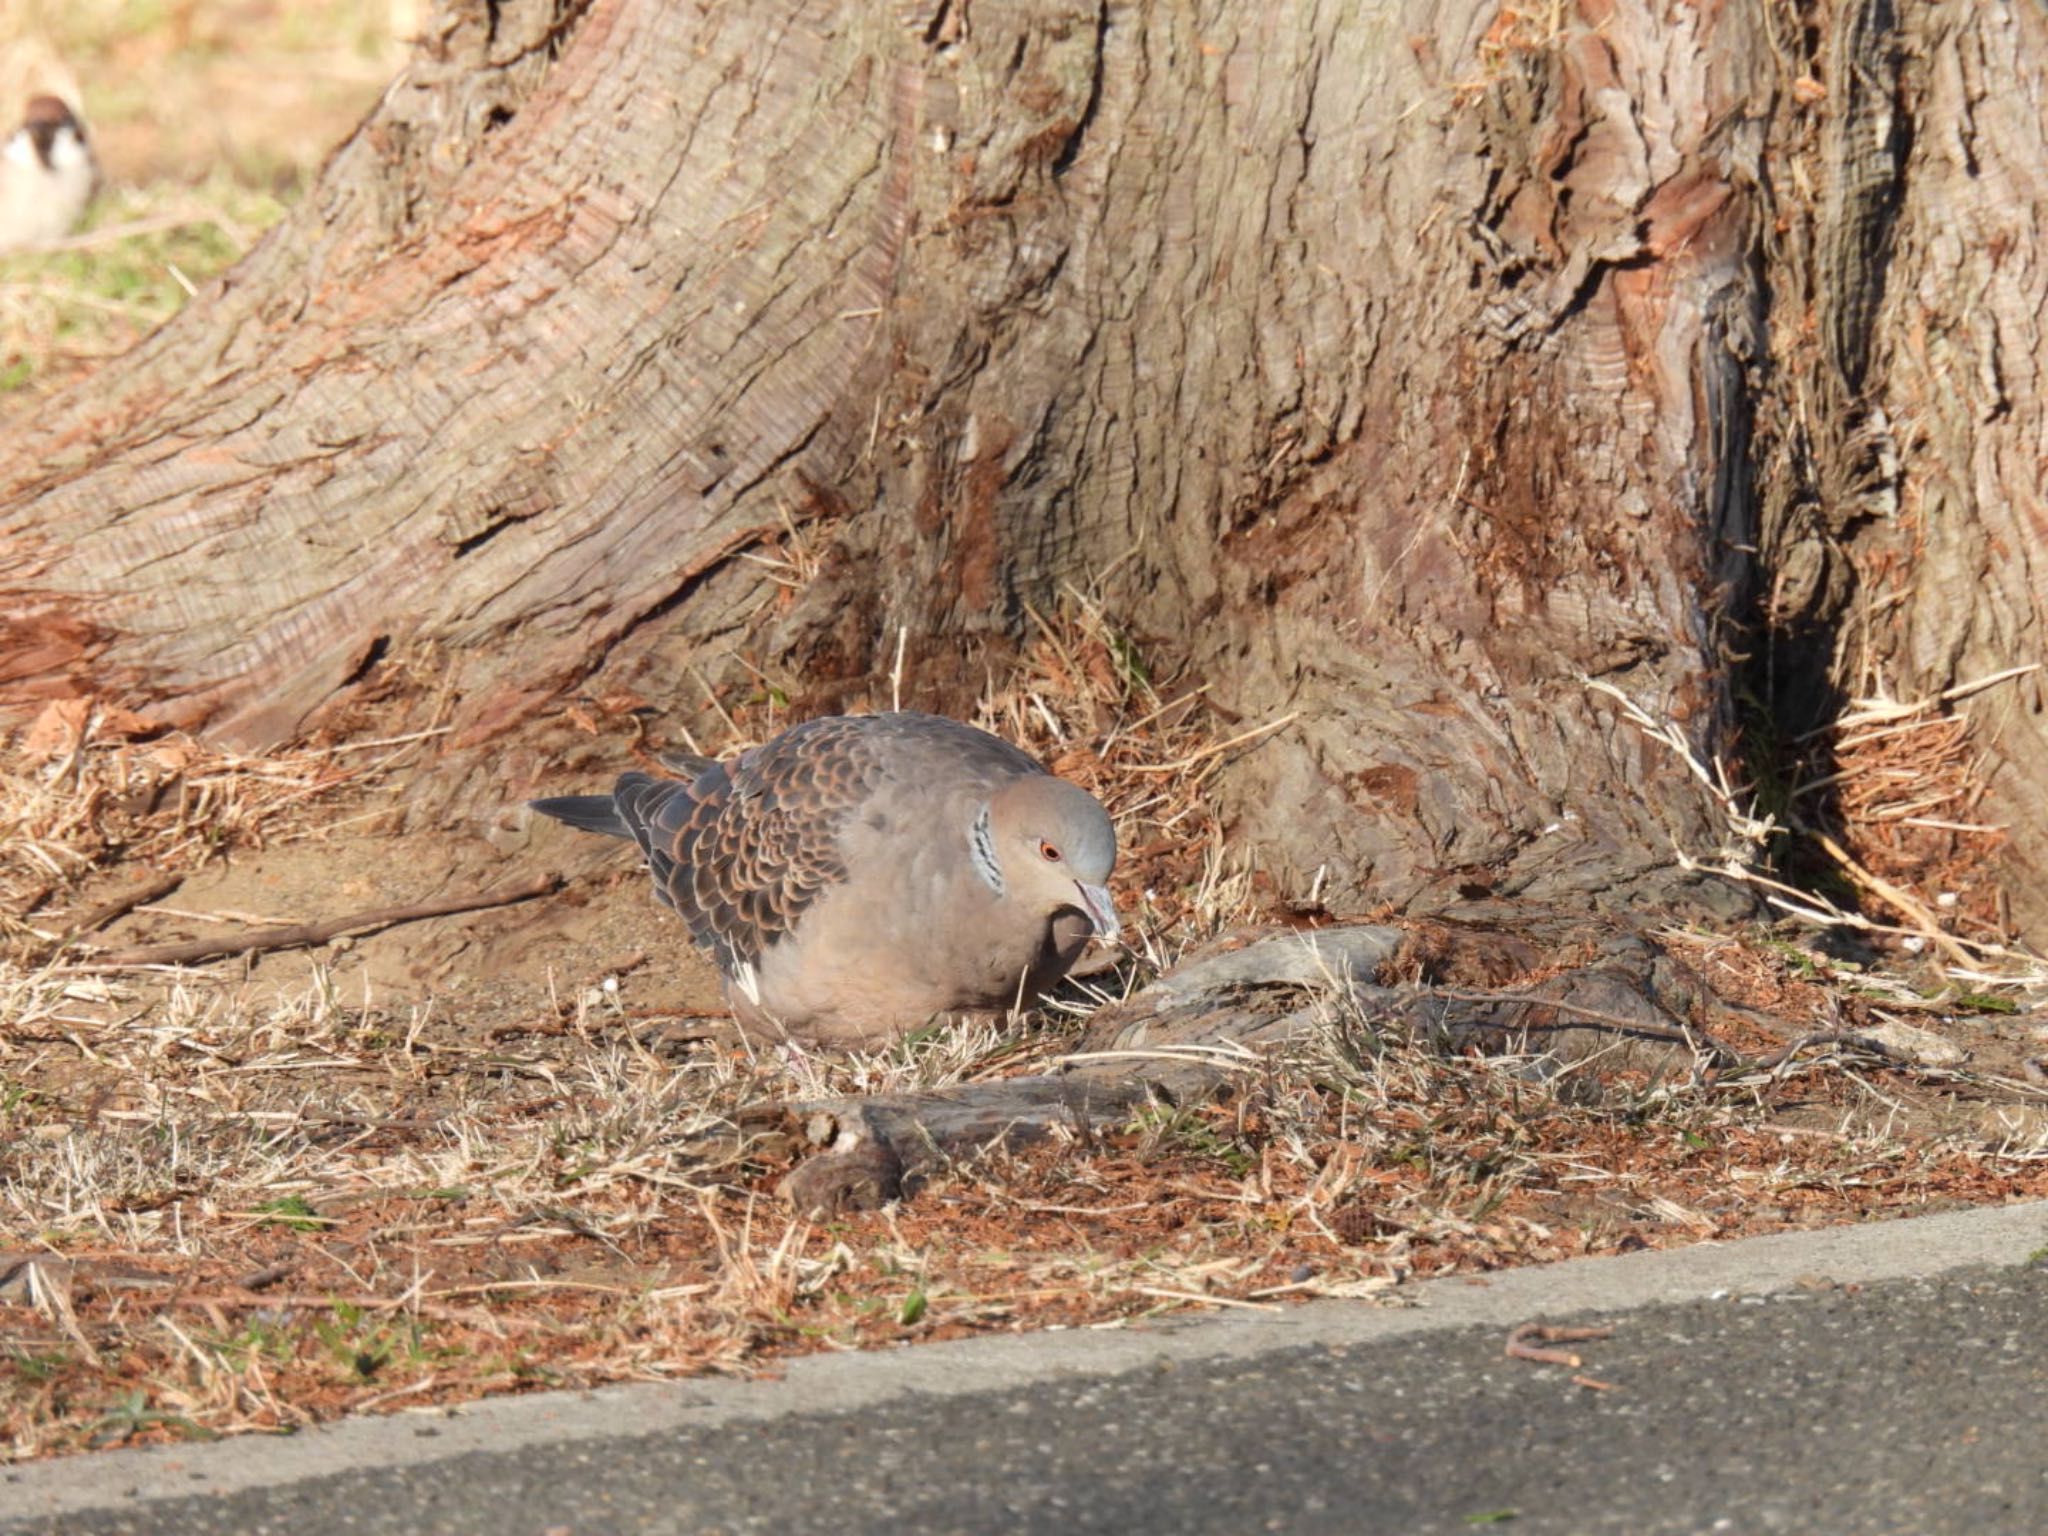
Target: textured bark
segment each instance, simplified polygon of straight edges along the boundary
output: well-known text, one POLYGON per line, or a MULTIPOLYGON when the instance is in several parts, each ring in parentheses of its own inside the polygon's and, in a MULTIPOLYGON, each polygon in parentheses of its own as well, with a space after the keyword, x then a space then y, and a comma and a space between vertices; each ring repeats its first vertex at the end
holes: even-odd
MULTIPOLYGON (((1861 0, 1802 9, 1804 26, 1787 26, 1780 44, 1814 87, 1789 103, 1777 132, 1787 171, 1779 190, 1784 213, 1769 269, 1778 294, 1776 411, 1768 433, 1763 550, 1777 586, 1767 616, 1773 689, 1794 732, 1822 725, 1846 694, 1881 693, 1910 702, 2042 659, 2048 573, 2044 561, 2043 441, 2048 438, 2048 264, 2048 17, 2034 4, 1923 5, 1861 0)), ((1960 702, 1991 785, 1979 818, 2009 829, 2000 849, 2016 926, 2038 936, 2048 922, 2048 721, 2038 672, 1960 702)))
POLYGON ((4 583, 15 590, 4 683, 20 697, 89 682, 121 685, 232 738, 266 742, 297 730, 391 644, 424 637, 464 655, 470 718, 505 720, 587 670, 610 644, 779 523, 775 498, 795 495, 783 471, 809 446, 824 464, 844 459, 824 443, 836 404, 852 412, 849 373, 875 351, 880 304, 903 243, 910 82, 869 47, 788 16, 630 4, 451 6, 441 33, 329 168, 316 195, 259 251, 136 356, 8 443, 0 478, 15 484, 4 583))
MULTIPOLYGON (((1219 779, 1243 835, 1341 900, 1671 898, 1675 847, 1713 847, 1719 820, 1693 777, 1583 685, 1608 678, 1710 756, 1730 746, 1732 644, 1784 572, 1754 567, 1762 507, 1772 555, 1789 570, 1827 519, 1879 381, 1920 378, 1869 336, 1912 331, 1904 286, 1870 275, 1912 248, 1937 286, 1964 260, 2017 296, 2041 264, 1950 249, 1884 190, 1938 135, 1870 135, 1901 56, 1884 6, 1847 6, 1802 29, 1782 6, 1595 0, 1532 17, 1478 0, 1145 4, 1118 0, 782 0, 699 9, 640 0, 450 4, 434 39, 282 232, 134 357, 0 443, 0 704, 102 688, 247 742, 284 737, 340 706, 379 656, 429 647, 447 669, 469 741, 502 732, 591 674, 666 701, 735 646, 825 704, 861 691, 907 626, 917 678, 1012 638, 1065 581, 1097 578, 1118 619, 1198 675, 1231 714, 1299 719, 1219 779), (794 524, 830 553, 793 605, 746 554, 794 524), (1819 316, 1825 367, 1794 368, 1765 326, 1795 279, 1819 316), (1792 420, 1794 399, 1826 417, 1813 439, 1751 446, 1757 419, 1792 420), (1842 82, 1818 109, 1791 92, 1818 49, 1842 82), (1838 166, 1809 206, 1775 183, 1838 166)), ((2005 362, 2002 417, 1968 389, 1943 395, 1942 494, 1984 542, 1983 488, 2017 467, 2029 411, 2005 362)), ((2022 118, 2025 103, 1964 39, 2041 25, 1985 1, 1915 10, 1923 94, 2022 118)), ((2039 592, 2017 587, 2007 621, 1964 623, 1924 595, 1907 631, 1918 665, 1955 667, 2023 636, 2039 592)), ((1831 642, 1855 568, 1831 552, 1801 621, 1831 642)), ((1985 375, 1976 332, 1947 332, 1926 368, 1985 375)), ((978 679, 930 682, 919 703, 962 705, 978 679)))

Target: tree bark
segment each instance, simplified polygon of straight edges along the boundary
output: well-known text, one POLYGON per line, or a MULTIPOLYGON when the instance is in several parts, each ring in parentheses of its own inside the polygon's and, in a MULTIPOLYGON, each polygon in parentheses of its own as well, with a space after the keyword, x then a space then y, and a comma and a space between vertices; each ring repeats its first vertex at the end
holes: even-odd
MULTIPOLYGON (((1912 11, 1598 0, 1528 15, 1475 0, 1146 5, 1117 0, 785 0, 703 9, 644 0, 459 0, 293 218, 158 337, 0 443, 0 705, 101 690, 246 744, 330 721, 387 657, 429 655, 446 672, 468 743, 503 734, 590 678, 668 700, 737 651, 826 707, 859 697, 906 628, 925 704, 963 706, 939 661, 1005 645, 1067 582, 1091 583, 1130 630, 1187 665, 1229 715, 1297 719, 1217 781, 1244 837, 1340 901, 1670 902, 1692 888, 1673 850, 1712 851, 1726 835, 1714 797, 1585 681, 1608 680, 1708 761, 1735 749, 1738 659, 1764 620, 1808 657, 1840 655, 1877 547, 1984 553, 2033 549, 2038 490, 2026 476, 2040 338, 2032 203, 1972 205, 1983 245, 1943 238, 1936 218, 1967 163, 2021 191, 2039 159, 2037 16, 1985 1, 1912 11), (1917 523, 1888 513, 1870 421, 1915 421, 1917 523), (826 555, 792 602, 756 554, 800 537, 826 555)), ((1903 675, 1931 687, 2037 635, 2038 584, 2008 571, 1989 621, 1920 583, 1881 614, 1903 675)), ((1995 749, 2048 775, 2037 710, 1998 719, 1995 749)), ((1801 709, 1840 693, 1838 670, 1776 668, 1801 709)))
MULTIPOLYGON (((2048 333, 2041 208, 2048 167, 2048 20, 2037 6, 1993 2, 1932 6, 1866 0, 1837 8, 1808 7, 1780 38, 1796 77, 1773 131, 1778 221, 1764 241, 1773 291, 1773 365, 1762 442, 1762 557, 1771 582, 1758 645, 1786 731, 1820 730, 1856 696, 1915 702, 2041 661, 2048 588, 2040 445, 2048 427, 2048 333)), ((2038 670, 1955 702, 1974 760, 1927 799, 1952 798, 1922 817, 1998 829, 1974 834, 1939 826, 1901 827, 1903 850, 1929 863, 1978 866, 2010 896, 2014 924, 2037 939, 2048 922, 2048 719, 2038 670)))

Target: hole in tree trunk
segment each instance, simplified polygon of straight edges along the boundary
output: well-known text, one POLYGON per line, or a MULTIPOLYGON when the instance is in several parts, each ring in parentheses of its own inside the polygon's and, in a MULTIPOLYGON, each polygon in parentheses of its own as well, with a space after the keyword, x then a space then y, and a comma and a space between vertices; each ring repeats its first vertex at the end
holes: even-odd
POLYGON ((347 676, 342 686, 349 687, 361 682, 388 652, 390 641, 388 635, 380 635, 373 638, 365 649, 361 658, 347 676))

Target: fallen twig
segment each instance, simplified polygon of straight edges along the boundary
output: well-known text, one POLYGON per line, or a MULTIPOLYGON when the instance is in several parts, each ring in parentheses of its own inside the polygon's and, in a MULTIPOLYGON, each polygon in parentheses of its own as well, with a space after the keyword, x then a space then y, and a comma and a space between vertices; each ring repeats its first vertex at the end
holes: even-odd
POLYGON ((233 1279, 230 1284, 243 1291, 261 1291, 294 1273, 299 1268, 302 1261, 296 1257, 251 1271, 233 1279))
POLYGON ((1906 1064, 1896 1052, 1868 1034, 1851 1030, 1809 1033, 1766 1055, 1748 1059, 1738 1058, 1730 1066, 1710 1068, 1702 1080, 1711 1084, 1758 1071, 1774 1072, 1805 1050, 1819 1046, 1848 1046, 1862 1049, 1896 1065, 1906 1064))
MULTIPOLYGON (((1587 1007, 1565 999, 1529 991, 1478 991, 1448 988, 1426 988, 1425 996, 1460 1002, 1509 1005, 1546 1008, 1571 1017, 1579 1023, 1620 1034, 1677 1045, 1727 1058, 1739 1059, 1739 1053, 1704 1030, 1678 1020, 1677 1028, 1655 1025, 1607 1011, 1587 1007)), ((1566 1026, 1548 1026, 1519 1021, 1505 1028, 1512 1031, 1551 1032, 1566 1026)))
POLYGON ((175 891, 183 884, 184 875, 165 874, 151 877, 119 893, 89 910, 70 924, 59 948, 110 925, 136 908, 155 901, 175 891))
POLYGON ((1509 1333, 1503 1352, 1510 1358, 1560 1365, 1577 1370, 1584 1364, 1579 1355, 1572 1351, 1546 1348, 1527 1342, 1532 1339, 1548 1343, 1576 1342, 1611 1337, 1615 1330, 1610 1326, 1582 1327, 1558 1327, 1531 1322, 1518 1325, 1509 1333))
POLYGON ((548 874, 518 885, 417 904, 378 908, 337 919, 255 930, 244 934, 182 941, 103 953, 93 956, 92 967, 178 965, 245 953, 261 953, 322 944, 338 937, 374 931, 409 922, 514 904, 553 893, 563 884, 560 874, 548 874))
POLYGON ((1127 1288, 1132 1292, 1161 1299, 1196 1304, 1277 1313, 1284 1311, 1280 1305, 1246 1300, 1224 1295, 1218 1295, 1161 1287, 1134 1285, 1127 1288))

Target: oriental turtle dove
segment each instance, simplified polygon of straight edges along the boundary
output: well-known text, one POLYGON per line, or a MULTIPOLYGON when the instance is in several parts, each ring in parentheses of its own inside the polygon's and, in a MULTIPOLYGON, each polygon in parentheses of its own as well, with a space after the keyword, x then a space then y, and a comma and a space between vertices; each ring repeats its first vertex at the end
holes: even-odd
POLYGON ((697 757, 667 760, 680 779, 625 772, 609 795, 536 799, 534 809, 576 827, 636 841, 648 863, 657 897, 685 919, 698 943, 715 955, 741 1024, 831 1044, 873 1044, 897 1037, 948 1011, 1007 1008, 1034 997, 1070 970, 1091 935, 1114 941, 1119 928, 1106 884, 1117 854, 1111 822, 1096 799, 993 735, 946 718, 901 712, 812 719, 725 763, 697 757))

